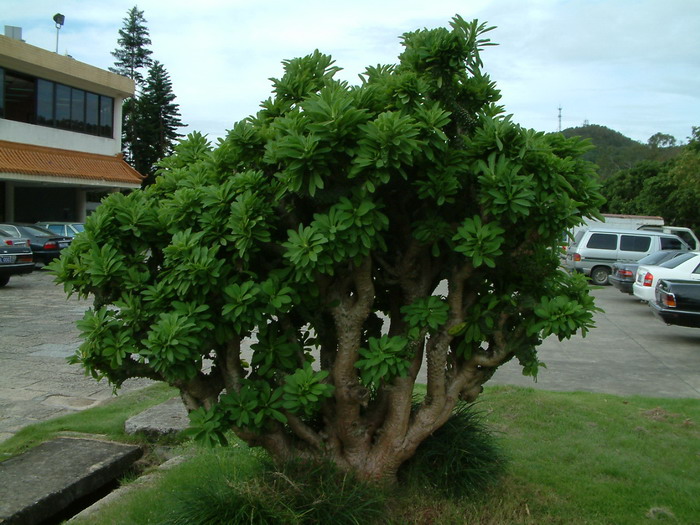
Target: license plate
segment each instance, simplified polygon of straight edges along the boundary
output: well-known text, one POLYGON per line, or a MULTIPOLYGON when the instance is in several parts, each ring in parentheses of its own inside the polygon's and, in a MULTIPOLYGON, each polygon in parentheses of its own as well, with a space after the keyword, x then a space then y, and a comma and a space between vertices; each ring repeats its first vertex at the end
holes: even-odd
POLYGON ((60 242, 58 243, 59 247, 60 248, 64 248, 68 246, 70 244, 66 242, 60 242))
POLYGON ((0 263, 6 264, 10 264, 15 262, 15 256, 0 256, 0 263))

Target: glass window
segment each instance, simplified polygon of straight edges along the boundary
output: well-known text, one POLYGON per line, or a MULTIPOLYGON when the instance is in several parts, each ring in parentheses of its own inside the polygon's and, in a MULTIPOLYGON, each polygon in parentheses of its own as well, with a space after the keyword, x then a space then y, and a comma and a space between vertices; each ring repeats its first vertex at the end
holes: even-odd
POLYGON ((82 89, 71 88, 71 129, 74 131, 83 131, 85 127, 85 91, 81 90, 82 89))
POLYGON ((55 233, 62 235, 64 235, 64 227, 61 225, 51 224, 49 224, 45 227, 49 230, 55 233))
POLYGON ((620 244, 620 250, 625 251, 640 252, 644 252, 648 251, 651 243, 651 238, 647 236, 625 235, 621 235, 620 244))
POLYGON ((37 79, 37 116, 36 123, 40 125, 49 126, 54 126, 54 83, 41 79, 37 79))
POLYGON ((111 138, 113 137, 113 97, 100 96, 99 123, 100 128, 99 133, 100 136, 111 138))
POLYGON ((617 235, 613 234, 593 233, 588 241, 587 246, 588 248, 613 250, 617 248, 617 235))
POLYGON ((689 252, 672 259, 664 262, 658 265, 666 268, 675 268, 687 261, 698 255, 691 252, 689 252))
POLYGON ((29 76, 9 71, 5 71, 4 84, 5 118, 11 120, 29 123, 35 123, 35 79, 29 76))
POLYGON ((27 75, 9 70, 0 67, 0 118, 2 118, 96 135, 113 138, 114 99, 110 97, 27 75))
POLYGON ((680 253, 673 251, 658 251, 647 256, 643 258, 638 261, 639 265, 656 265, 660 264, 660 263, 678 256, 680 253))
POLYGON ((96 94, 87 92, 85 100, 85 131, 90 134, 97 135, 99 130, 99 96, 96 94))
POLYGON ((681 240, 673 237, 661 237, 661 249, 671 249, 675 250, 682 249, 682 245, 681 240))
POLYGON ((4 97, 5 87, 4 88, 5 81, 5 70, 2 68, 0 68, 0 118, 4 118, 4 103, 5 95, 4 97))
POLYGON ((55 98, 56 102, 55 107, 55 126, 63 129, 70 129, 71 116, 71 88, 61 84, 55 84, 55 98))
POLYGON ((0 228, 7 233, 12 237, 20 237, 20 233, 18 229, 15 226, 7 224, 0 224, 0 228))

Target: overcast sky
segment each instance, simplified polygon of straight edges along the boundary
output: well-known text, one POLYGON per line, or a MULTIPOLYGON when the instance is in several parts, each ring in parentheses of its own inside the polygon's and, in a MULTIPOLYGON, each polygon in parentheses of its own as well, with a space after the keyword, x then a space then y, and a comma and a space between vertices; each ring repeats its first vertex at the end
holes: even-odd
POLYGON ((487 48, 482 55, 486 70, 502 92, 502 103, 518 124, 541 131, 557 131, 561 106, 561 129, 578 126, 585 122, 606 126, 642 143, 657 132, 673 135, 679 142, 686 142, 693 126, 700 126, 700 0, 356 0, 352 1, 146 0, 0 0, 0 24, 22 27, 25 42, 55 52, 56 32, 52 16, 59 11, 66 19, 59 35, 58 52, 103 69, 113 65, 111 53, 117 46, 118 32, 129 9, 135 5, 143 11, 152 42, 152 57, 162 63, 170 75, 186 132, 198 130, 215 139, 225 135, 235 122, 257 112, 259 103, 271 94, 270 77, 282 76, 281 60, 309 54, 315 49, 331 55, 343 70, 337 77, 355 83, 367 65, 395 63, 401 51, 400 34, 417 29, 446 26, 455 14, 497 26, 489 35, 499 46, 487 48))

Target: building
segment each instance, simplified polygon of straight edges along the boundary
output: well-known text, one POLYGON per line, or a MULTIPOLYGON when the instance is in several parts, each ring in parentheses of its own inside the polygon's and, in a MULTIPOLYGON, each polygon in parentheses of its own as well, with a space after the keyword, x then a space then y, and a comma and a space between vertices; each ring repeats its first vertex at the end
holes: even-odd
POLYGON ((123 160, 121 144, 122 101, 134 94, 134 82, 130 79, 25 43, 18 29, 6 26, 6 35, 0 35, 0 221, 35 222, 41 220, 66 221, 82 221, 101 196, 109 192, 139 188, 143 177, 123 160))

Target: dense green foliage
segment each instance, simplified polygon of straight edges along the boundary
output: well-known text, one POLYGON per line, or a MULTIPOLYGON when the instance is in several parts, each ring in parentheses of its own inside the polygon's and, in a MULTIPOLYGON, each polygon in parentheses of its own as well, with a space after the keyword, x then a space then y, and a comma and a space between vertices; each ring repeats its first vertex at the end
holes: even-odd
POLYGON ((581 222, 581 215, 595 215, 602 200, 591 164, 580 158, 589 146, 577 140, 520 128, 495 103, 501 95, 482 70, 481 54, 491 28, 456 17, 450 27, 405 33, 398 65, 368 67, 358 87, 336 80, 333 59, 319 52, 284 62, 284 76, 273 80, 274 92, 257 115, 237 123, 215 149, 198 133, 191 134, 162 165, 156 182, 142 191, 109 197, 89 219, 85 231, 52 267, 68 292, 94 296, 95 303, 79 324, 84 341, 74 358, 89 373, 118 385, 129 377, 148 377, 177 385, 192 416, 192 435, 208 443, 223 443, 228 428, 252 445, 262 445, 276 457, 328 457, 340 467, 371 478, 392 478, 420 443, 446 422, 459 400, 474 401, 498 366, 514 358, 534 377, 540 365, 536 350, 543 337, 554 333, 560 340, 590 329, 595 308, 584 280, 559 271, 557 246, 562 233, 581 222), (412 407, 413 389, 422 366, 428 394, 417 407, 412 407))
POLYGON ((399 479, 405 484, 418 491, 427 487, 449 498, 460 499, 486 492, 488 488, 502 480, 506 470, 506 455, 501 444, 485 422, 485 414, 478 411, 475 404, 469 405, 461 402, 456 408, 448 421, 418 447, 416 454, 405 463, 399 472, 399 479))
POLYGON ((135 140, 131 140, 132 159, 135 169, 146 177, 146 184, 152 183, 154 179, 158 161, 172 153, 175 145, 182 136, 177 130, 183 126, 179 112, 179 106, 175 101, 172 85, 169 75, 162 64, 155 60, 150 67, 141 93, 135 101, 132 115, 135 140))
POLYGON ((628 170, 633 168, 639 163, 644 161, 661 162, 674 158, 679 154, 681 148, 677 145, 674 137, 661 133, 657 133, 651 136, 646 144, 642 144, 606 127, 592 124, 566 129, 561 132, 567 137, 578 137, 589 140, 594 147, 583 155, 584 159, 593 162, 598 168, 598 174, 604 180, 622 170, 628 170))
POLYGON ((700 200, 700 128, 695 127, 690 142, 681 148, 677 156, 667 161, 644 161, 627 170, 623 170, 604 181, 602 192, 607 198, 603 212, 616 213, 663 216, 668 225, 683 226, 700 229, 700 209, 697 204, 700 200))

